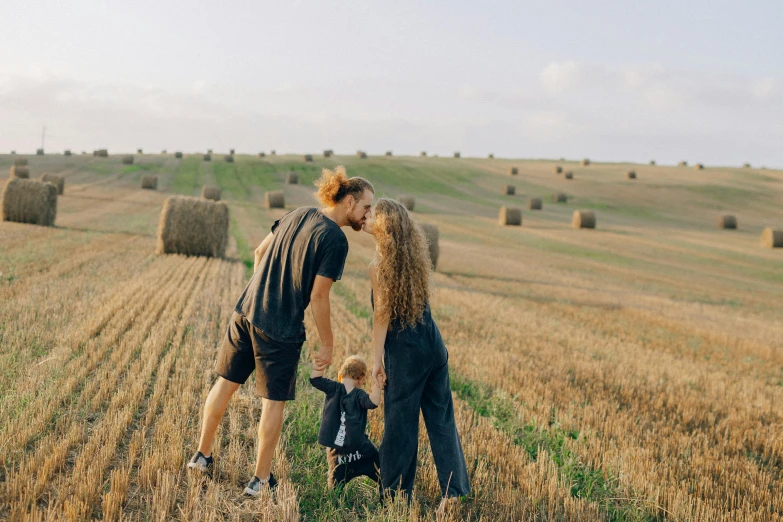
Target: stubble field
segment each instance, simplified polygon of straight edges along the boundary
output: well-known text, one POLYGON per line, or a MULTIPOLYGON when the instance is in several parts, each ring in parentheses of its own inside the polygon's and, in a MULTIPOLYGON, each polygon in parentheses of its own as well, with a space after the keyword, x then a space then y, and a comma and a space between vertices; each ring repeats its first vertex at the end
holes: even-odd
MULTIPOLYGON (((283 438, 272 469, 282 482, 276 495, 244 500, 239 493, 252 474, 259 407, 251 380, 232 401, 216 441, 217 472, 211 481, 188 476, 183 467, 196 447, 202 403, 215 377, 210 370, 232 308, 247 280, 253 250, 278 216, 299 205, 314 205, 312 182, 324 166, 346 165, 349 175, 362 175, 374 183, 377 196, 415 195, 417 220, 439 225, 441 256, 433 281, 432 310, 449 348, 456 413, 474 491, 451 517, 455 520, 594 520, 783 521, 783 317, 783 249, 761 249, 758 238, 763 226, 783 226, 783 172, 757 169, 652 167, 635 165, 558 163, 575 173, 572 181, 552 173, 553 161, 391 157, 337 157, 306 163, 297 156, 237 157, 235 163, 201 161, 201 155, 137 155, 134 166, 121 165, 120 156, 30 156, 31 178, 49 171, 67 178, 54 228, 0 222, 0 520, 432 520, 439 496, 435 471, 423 431, 414 507, 381 506, 370 482, 354 481, 342 495, 326 490, 326 458, 316 442, 322 395, 307 385, 310 353, 319 341, 310 318, 296 401, 288 405, 283 438), (231 238, 227 260, 155 255, 155 231, 163 200, 170 194, 199 195, 203 184, 219 185, 231 209, 231 238), (543 211, 523 211, 523 227, 499 227, 496 215, 501 204, 523 208, 528 197, 543 197, 543 211), (596 211, 597 230, 572 230, 570 216, 576 208, 596 211), (264 192, 283 188, 287 210, 262 209, 264 192), (714 219, 724 211, 738 216, 739 231, 717 230, 714 219), (148 173, 159 175, 158 191, 140 190, 140 178, 148 173), (561 190, 570 196, 567 204, 551 204, 551 195, 561 190), (285 173, 299 171, 300 185, 284 185, 285 173), (517 196, 500 195, 504 184, 515 184, 517 196), (624 178, 629 167, 637 171, 637 181, 624 178), (511 164, 520 168, 517 176, 506 175, 511 164)), ((332 311, 336 361, 353 352, 370 359, 369 263, 374 251, 370 236, 345 229, 351 245, 343 280, 334 286, 332 311)), ((379 444, 383 425, 381 409, 370 413, 370 439, 379 444)), ((0 171, 7 172, 13 158, 0 155, 0 171)))

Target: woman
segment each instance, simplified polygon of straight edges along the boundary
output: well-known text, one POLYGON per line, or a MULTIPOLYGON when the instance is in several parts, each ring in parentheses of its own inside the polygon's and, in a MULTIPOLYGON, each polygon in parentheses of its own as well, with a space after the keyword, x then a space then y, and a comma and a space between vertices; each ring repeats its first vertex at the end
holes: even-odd
POLYGON ((384 387, 384 434, 380 449, 381 486, 392 494, 401 489, 411 499, 417 463, 419 411, 423 414, 437 471, 445 506, 450 498, 466 495, 470 490, 464 456, 455 422, 448 370, 448 353, 431 313, 428 301, 430 262, 427 245, 421 229, 412 221, 406 209, 395 201, 381 198, 362 228, 376 239, 376 254, 369 266, 373 292, 374 321, 373 332, 374 354, 373 377, 379 386, 384 387))

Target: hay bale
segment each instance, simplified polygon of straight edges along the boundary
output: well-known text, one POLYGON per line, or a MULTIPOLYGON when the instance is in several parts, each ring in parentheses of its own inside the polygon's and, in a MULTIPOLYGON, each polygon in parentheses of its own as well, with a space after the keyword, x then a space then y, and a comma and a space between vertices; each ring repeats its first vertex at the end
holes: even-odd
POLYGON ((495 154, 492 153, 488 154, 488 159, 494 159, 494 155, 495 154))
POLYGON ((16 153, 16 152, 15 150, 11 150, 10 154, 13 155, 17 154, 16 153))
POLYGON ((399 195, 396 200, 405 207, 409 211, 413 211, 415 206, 415 198, 410 195, 399 195))
POLYGON ((167 155, 167 151, 165 148, 163 151, 162 149, 161 155, 167 155))
POLYGON ((17 158, 16 160, 15 158, 13 165, 16 166, 27 166, 28 164, 28 160, 25 158, 17 158))
POLYGON ((231 148, 233 149, 230 149, 230 155, 232 155, 232 157, 235 153, 235 149, 231 148))
POLYGON ((266 192, 265 197, 266 208, 285 208, 284 192, 280 190, 270 191, 266 192))
POLYGON ((636 179, 636 175, 635 171, 628 171, 626 175, 628 179, 636 179))
POLYGON ((44 155, 44 149, 40 148, 36 150, 36 155, 44 155))
POLYGON ((58 195, 62 195, 64 191, 64 184, 65 180, 64 177, 52 174, 45 173, 40 177, 40 181, 52 183, 56 186, 58 195))
POLYGON ((274 149, 270 151, 270 155, 274 156, 276 155, 276 151, 274 149))
POLYGON ((461 156, 460 152, 454 152, 454 158, 460 158, 461 156))
POLYGON ((213 149, 208 149, 207 154, 212 155, 213 153, 213 149))
POLYGON ((723 229, 737 229, 737 221, 735 215, 723 215, 718 217, 717 224, 718 228, 723 229))
POLYGON ((697 170, 703 170, 704 168, 703 164, 699 163, 698 163, 694 165, 694 168, 697 170))
POLYGON ((220 187, 211 185, 204 185, 202 188, 201 197, 205 199, 216 201, 221 201, 221 191, 220 187))
POLYGON ((157 190, 158 180, 158 176, 143 176, 141 181, 141 185, 142 189, 157 190))
POLYGON ((751 168, 751 164, 749 163, 744 163, 743 166, 743 168, 749 168, 747 169, 751 168))
POLYGON ((107 149, 98 149, 93 152, 94 156, 100 157, 104 157, 104 158, 108 157, 108 153, 107 149))
POLYGON ((333 150, 329 149, 327 149, 323 151, 323 156, 326 158, 331 157, 333 154, 333 150))
POLYGON ((530 198, 532 199, 528 200, 527 207, 530 210, 542 210, 542 200, 539 198, 530 198))
POLYGON ((292 171, 287 173, 286 178, 286 183, 289 184, 298 184, 299 182, 299 177, 298 173, 292 171))
POLYGON ((17 166, 15 165, 10 168, 10 178, 29 179, 30 175, 29 167, 25 166, 17 166))
POLYGON ((426 157, 427 155, 426 151, 421 151, 420 153, 420 157, 426 157))
POLYGON ((430 259, 432 264, 432 270, 437 270, 437 266, 439 257, 439 230, 437 226, 438 225, 422 223, 419 224, 428 246, 430 259))
POLYGON ((385 154, 385 156, 390 157, 394 156, 393 155, 392 151, 386 151, 385 154))
POLYGON ((203 161, 211 161, 212 157, 211 158, 211 154, 204 154, 203 157, 203 161))
POLYGON ((566 194, 561 192, 560 193, 556 193, 552 195, 552 199, 554 203, 567 203, 568 198, 566 194))
POLYGON ((259 158, 263 158, 267 155, 263 152, 259 152, 258 155, 259 158))
POLYGON ((500 208, 499 217, 499 224, 505 226, 521 226, 522 222, 522 214, 521 209, 512 207, 506 207, 504 206, 500 208))
POLYGON ((180 151, 176 151, 175 154, 175 158, 178 159, 182 159, 183 157, 183 153, 180 151))
POLYGON ((587 158, 585 158, 581 160, 580 165, 584 167, 585 166, 589 166, 591 163, 589 159, 587 158))
POLYGON ((515 195, 515 186, 513 185, 504 185, 503 194, 508 195, 515 195))
POLYGON ((678 163, 678 167, 687 167, 687 161, 681 161, 678 163))
POLYGON ((573 172, 571 171, 566 171, 564 174, 564 179, 571 180, 573 179, 573 172))
POLYGON ((508 174, 511 175, 517 175, 518 173, 518 168, 516 167, 510 167, 508 171, 508 174))
POLYGON ((64 155, 67 156, 71 156, 72 154, 71 150, 68 149, 64 151, 64 155))
POLYGON ((362 151, 357 151, 356 156, 361 159, 366 159, 367 157, 367 156, 366 152, 362 151))
POLYGON ((656 165, 656 161, 654 160, 650 160, 649 164, 650 166, 654 166, 656 165))
POLYGON ((143 150, 140 148, 137 149, 137 154, 141 155, 142 153, 143 155, 143 150))
POLYGON ((123 164, 128 165, 132 165, 134 162, 134 156, 130 155, 125 155, 127 156, 123 156, 122 161, 123 164))
POLYGON ((783 248, 783 229, 773 229, 770 227, 766 227, 763 231, 760 238, 761 246, 768 248, 783 248))
POLYGON ((229 163, 233 163, 234 161, 234 157, 231 155, 225 155, 224 158, 225 161, 229 163))
POLYGON ((304 161, 307 162, 312 162, 313 160, 313 156, 309 154, 307 154, 303 156, 304 161))
POLYGON ((594 229, 596 225, 596 217, 593 211, 589 211, 575 210, 572 217, 572 227, 577 228, 585 228, 594 229))
POLYGON ((561 174, 563 171, 562 167, 558 165, 553 167, 553 172, 556 174, 561 174))
POLYGON ((229 209, 225 202, 218 202, 197 198, 181 196, 170 196, 163 204, 158 226, 156 254, 181 254, 191 256, 224 257, 228 241, 229 219, 229 209))
POLYGON ((45 226, 53 226, 55 221, 57 206, 57 188, 54 184, 26 179, 13 178, 6 183, 2 195, 2 221, 7 221, 40 225, 45 226))

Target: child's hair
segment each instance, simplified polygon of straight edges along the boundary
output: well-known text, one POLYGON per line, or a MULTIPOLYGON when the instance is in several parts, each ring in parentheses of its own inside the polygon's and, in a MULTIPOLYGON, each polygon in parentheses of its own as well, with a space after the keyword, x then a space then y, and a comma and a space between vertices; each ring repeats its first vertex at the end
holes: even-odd
POLYGON ((316 197, 320 203, 326 207, 333 207, 342 201, 346 196, 351 195, 357 199, 367 190, 375 192, 370 182, 363 178, 359 177, 354 177, 348 178, 344 167, 338 165, 335 170, 323 169, 321 177, 317 179, 314 183, 317 188, 316 197))
POLYGON ((344 377, 347 377, 358 381, 364 378, 367 373, 367 365, 359 356, 353 355, 345 359, 338 372, 338 378, 341 382, 344 377))

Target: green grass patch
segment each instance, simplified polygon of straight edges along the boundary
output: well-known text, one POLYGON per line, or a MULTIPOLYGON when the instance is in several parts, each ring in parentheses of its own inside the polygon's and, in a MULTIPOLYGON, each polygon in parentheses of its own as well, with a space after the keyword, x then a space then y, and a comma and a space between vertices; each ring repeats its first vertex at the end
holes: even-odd
POLYGON ((184 158, 180 163, 171 184, 171 189, 180 194, 191 195, 203 185, 203 176, 201 170, 202 161, 200 157, 189 157, 184 158))
POLYGON ((230 232, 236 241, 238 254, 245 267, 246 278, 248 278, 252 276, 254 270, 255 258, 255 253, 251 251, 247 240, 245 236, 242 232, 232 211, 230 221, 230 232))
POLYGON ((339 282, 332 287, 336 295, 342 298, 342 302, 350 312, 358 318, 367 319, 372 317, 372 311, 369 307, 361 305, 358 301, 353 291, 344 284, 339 284, 339 282))
POLYGON ((130 165, 123 167, 122 172, 125 173, 130 173, 144 171, 144 172, 149 171, 159 170, 163 164, 157 163, 138 163, 136 164, 130 165))

